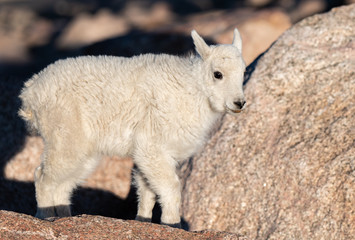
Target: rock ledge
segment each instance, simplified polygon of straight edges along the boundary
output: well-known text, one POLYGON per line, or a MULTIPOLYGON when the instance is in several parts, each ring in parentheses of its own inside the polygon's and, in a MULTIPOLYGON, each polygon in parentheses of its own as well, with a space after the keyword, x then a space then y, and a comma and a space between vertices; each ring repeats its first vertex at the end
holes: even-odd
POLYGON ((57 219, 52 222, 40 220, 31 216, 14 212, 1 210, 0 213, 0 239, 29 239, 33 240, 50 239, 93 239, 97 240, 102 239, 126 239, 147 240, 152 239, 156 240, 163 239, 189 240, 200 239, 206 239, 244 240, 245 238, 233 233, 210 231, 190 232, 161 225, 149 223, 145 223, 131 220, 122 220, 99 216, 83 215, 73 217, 57 219))

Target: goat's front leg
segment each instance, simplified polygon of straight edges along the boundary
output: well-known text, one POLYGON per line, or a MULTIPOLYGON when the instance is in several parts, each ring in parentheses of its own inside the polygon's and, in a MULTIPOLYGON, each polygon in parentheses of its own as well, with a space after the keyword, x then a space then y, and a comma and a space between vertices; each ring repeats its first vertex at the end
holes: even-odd
POLYGON ((171 226, 181 228, 180 217, 181 191, 180 182, 176 173, 175 160, 170 156, 151 144, 149 147, 137 149, 135 156, 135 162, 137 165, 139 170, 150 189, 158 196, 158 200, 162 208, 161 223, 171 226))

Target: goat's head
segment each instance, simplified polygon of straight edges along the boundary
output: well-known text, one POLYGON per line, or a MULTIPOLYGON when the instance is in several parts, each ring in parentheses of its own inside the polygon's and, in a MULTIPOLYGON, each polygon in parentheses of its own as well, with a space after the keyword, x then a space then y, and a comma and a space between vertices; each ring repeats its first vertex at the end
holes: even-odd
POLYGON ((217 112, 227 112, 231 114, 239 113, 245 107, 245 100, 243 92, 243 81, 245 68, 245 64, 242 55, 242 41, 238 30, 235 28, 233 43, 229 45, 214 45, 208 46, 195 30, 192 31, 191 35, 193 39, 196 50, 202 59, 203 63, 202 67, 204 83, 204 88, 208 97, 211 108, 217 112))

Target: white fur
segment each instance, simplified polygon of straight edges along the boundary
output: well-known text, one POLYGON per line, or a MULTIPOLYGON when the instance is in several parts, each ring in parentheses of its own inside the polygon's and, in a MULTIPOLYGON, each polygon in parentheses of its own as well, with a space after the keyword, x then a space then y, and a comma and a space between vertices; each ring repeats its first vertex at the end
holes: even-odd
POLYGON ((89 176, 98 163, 102 155, 131 156, 138 168, 135 178, 139 200, 137 219, 150 221, 156 197, 162 208, 161 223, 178 226, 180 222, 179 210, 181 197, 179 180, 176 174, 176 164, 194 154, 204 143, 213 124, 226 111, 233 114, 242 110, 234 102, 244 101, 242 85, 245 66, 241 54, 241 38, 236 29, 233 45, 218 45, 208 46, 195 30, 191 33, 198 55, 189 57, 180 57, 162 54, 158 55, 147 54, 128 58, 110 56, 69 58, 55 62, 30 79, 26 84, 20 96, 23 103, 19 113, 44 139, 45 146, 41 165, 36 169, 35 178, 36 196, 38 207, 36 217, 43 218, 70 215, 70 198, 72 190, 89 176), (214 74, 215 70, 223 73, 223 79, 215 79, 214 74))

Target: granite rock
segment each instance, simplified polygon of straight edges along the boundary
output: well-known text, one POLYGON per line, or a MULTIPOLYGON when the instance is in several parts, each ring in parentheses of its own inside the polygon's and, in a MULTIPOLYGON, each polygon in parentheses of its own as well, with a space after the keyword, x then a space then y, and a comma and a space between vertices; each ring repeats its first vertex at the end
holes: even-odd
POLYGON ((219 129, 202 152, 183 167, 185 180, 183 194, 183 217, 189 224, 191 230, 212 229, 241 233, 252 239, 351 239, 355 234, 355 65, 355 4, 334 9, 327 13, 310 17, 295 25, 281 36, 273 46, 248 67, 245 90, 247 105, 245 110, 237 117, 225 116, 219 129))
POLYGON ((187 240, 205 240, 209 239, 224 240, 243 240, 247 238, 232 233, 211 231, 189 232, 179 229, 172 228, 167 226, 141 222, 131 220, 127 221, 99 216, 82 215, 70 218, 54 219, 51 221, 42 220, 23 214, 7 211, 0 211, 0 239, 19 239, 23 240, 27 239, 36 240, 49 239, 53 240, 76 239, 93 239, 97 240, 110 239, 120 239, 124 240, 128 239, 145 240, 153 239, 156 240, 162 239, 187 240))
POLYGON ((57 44, 59 48, 76 48, 88 45, 101 40, 109 38, 114 36, 121 35, 127 32, 129 28, 129 26, 126 19, 118 16, 106 9, 102 9, 95 14, 82 13, 73 20, 70 23, 63 31, 61 35, 57 40, 57 44))

